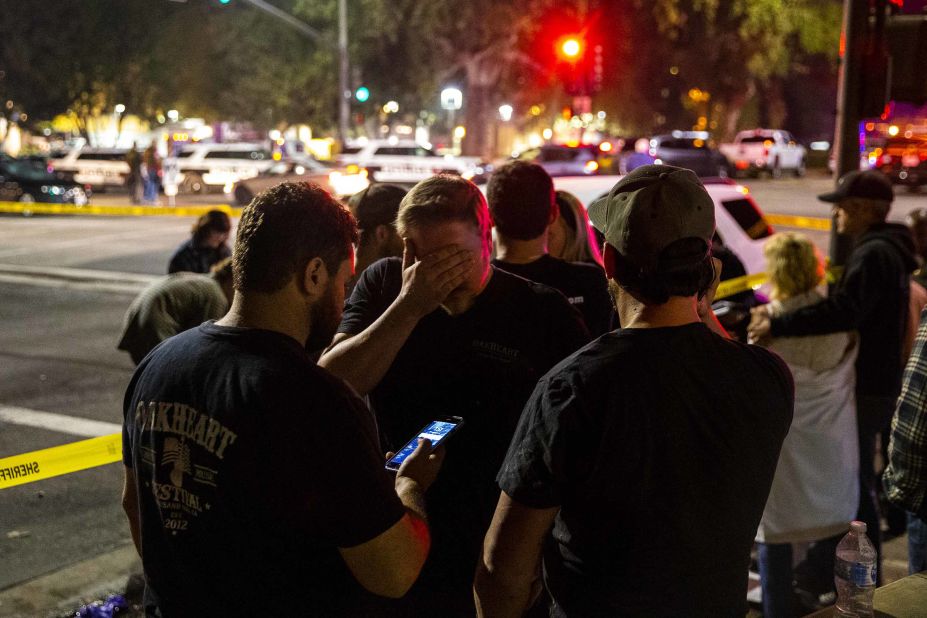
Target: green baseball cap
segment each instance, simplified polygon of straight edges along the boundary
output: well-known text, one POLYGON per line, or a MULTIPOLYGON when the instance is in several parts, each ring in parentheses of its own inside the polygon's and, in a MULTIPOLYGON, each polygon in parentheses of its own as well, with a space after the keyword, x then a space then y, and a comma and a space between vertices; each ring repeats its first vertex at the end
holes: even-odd
POLYGON ((594 201, 587 210, 591 224, 604 235, 606 242, 620 254, 647 273, 701 261, 709 253, 715 229, 714 202, 696 175, 691 170, 665 165, 646 165, 637 168, 617 182, 608 194, 594 201), (687 238, 694 238, 704 241, 704 250, 698 254, 674 259, 672 264, 660 260, 662 251, 675 242, 687 238))

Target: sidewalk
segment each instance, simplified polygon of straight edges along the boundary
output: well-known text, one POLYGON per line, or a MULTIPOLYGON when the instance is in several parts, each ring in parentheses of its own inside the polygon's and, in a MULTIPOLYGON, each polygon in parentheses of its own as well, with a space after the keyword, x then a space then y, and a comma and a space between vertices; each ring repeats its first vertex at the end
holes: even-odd
MULTIPOLYGON (((0 592, 0 616, 12 618, 57 618, 72 615, 81 605, 104 598, 111 593, 123 594, 136 603, 140 603, 140 575, 142 571, 141 563, 134 546, 129 544, 115 550, 74 564, 7 589, 0 592)), ((134 616, 131 611, 121 616, 134 616)))

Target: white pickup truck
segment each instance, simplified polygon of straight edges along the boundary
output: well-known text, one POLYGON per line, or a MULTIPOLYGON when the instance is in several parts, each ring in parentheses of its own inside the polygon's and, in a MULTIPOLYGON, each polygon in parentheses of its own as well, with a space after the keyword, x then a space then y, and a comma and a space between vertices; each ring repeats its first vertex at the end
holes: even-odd
POLYGON ((743 174, 756 175, 762 172, 768 172, 774 178, 779 178, 784 171, 791 171, 795 176, 802 177, 806 170, 806 150, 789 132, 781 130, 757 129, 738 132, 733 143, 720 145, 720 150, 728 160, 732 175, 739 175, 743 174))
POLYGON ((370 180, 376 182, 407 184, 414 184, 435 174, 444 173, 460 175, 469 179, 474 179, 484 173, 479 157, 440 156, 425 145, 409 140, 370 140, 355 152, 346 153, 338 157, 338 163, 345 166, 356 165, 366 169, 370 180))

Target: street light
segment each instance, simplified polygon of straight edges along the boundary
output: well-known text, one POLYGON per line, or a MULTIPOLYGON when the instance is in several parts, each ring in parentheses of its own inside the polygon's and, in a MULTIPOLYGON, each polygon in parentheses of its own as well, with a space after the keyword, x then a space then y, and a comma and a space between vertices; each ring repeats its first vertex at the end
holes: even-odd
POLYGON ((514 110, 512 106, 508 104, 502 104, 498 109, 500 117, 502 121, 507 122, 511 120, 514 110))
POLYGON ((457 87, 447 87, 442 90, 440 95, 441 101, 441 107, 448 112, 447 127, 450 132, 455 125, 455 113, 462 108, 463 93, 457 87))
POLYGON ((121 135, 121 118, 122 114, 126 111, 126 106, 120 103, 115 105, 114 108, 115 135, 114 140, 114 147, 118 147, 118 142, 121 135))

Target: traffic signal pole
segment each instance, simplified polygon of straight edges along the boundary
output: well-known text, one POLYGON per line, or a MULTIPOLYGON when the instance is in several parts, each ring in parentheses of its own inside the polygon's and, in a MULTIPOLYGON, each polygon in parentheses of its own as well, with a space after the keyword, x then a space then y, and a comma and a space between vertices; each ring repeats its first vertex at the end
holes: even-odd
POLYGON ((336 49, 338 55, 339 71, 338 124, 339 140, 343 146, 346 142, 348 135, 348 121, 350 114, 350 101, 348 44, 346 0, 338 0, 339 4, 338 9, 339 28, 337 45, 333 46, 330 39, 314 28, 294 16, 263 0, 243 0, 253 6, 289 24, 308 38, 327 47, 336 49))
MULTIPOLYGON (((863 54, 866 43, 869 11, 869 2, 865 0, 844 0, 844 9, 840 66, 838 81, 838 93, 836 127, 834 143, 836 168, 835 173, 835 181, 848 172, 860 169, 859 137, 860 107, 863 82, 863 54)), ((851 239, 845 235, 836 233, 836 215, 832 213, 832 226, 829 251, 831 266, 843 266, 852 248, 851 239)))
POLYGON ((347 28, 347 13, 346 0, 338 0, 339 30, 338 43, 339 65, 339 138, 342 147, 346 145, 349 131, 348 120, 350 113, 350 99, 352 95, 349 83, 348 33, 347 28))

